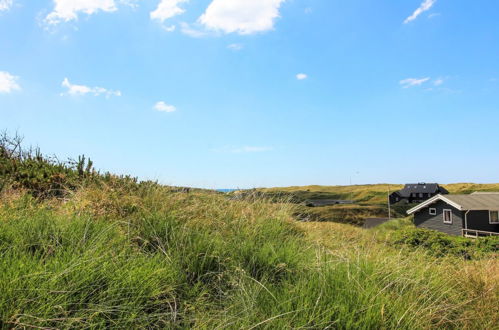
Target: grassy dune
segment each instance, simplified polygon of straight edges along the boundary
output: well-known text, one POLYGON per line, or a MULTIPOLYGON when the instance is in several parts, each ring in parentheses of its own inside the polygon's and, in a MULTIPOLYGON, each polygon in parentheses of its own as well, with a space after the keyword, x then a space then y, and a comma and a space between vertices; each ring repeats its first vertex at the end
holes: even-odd
MULTIPOLYGON (((166 187, 153 182, 139 182, 132 178, 101 174, 93 170, 91 161, 81 156, 77 162, 63 163, 38 153, 20 152, 19 143, 0 137, 0 329, 20 328, 86 328, 249 329, 329 328, 348 329, 491 329, 497 326, 499 312, 497 242, 488 240, 482 253, 474 255, 478 244, 455 245, 452 254, 445 253, 453 243, 435 236, 420 250, 418 238, 397 246, 395 238, 412 224, 402 220, 390 222, 373 231, 364 231, 354 226, 332 223, 301 223, 296 221, 297 205, 263 197, 235 200, 214 192, 166 187), (460 248, 466 248, 470 260, 463 258, 460 248)), ((385 188, 374 193, 360 190, 354 193, 370 198, 385 188)))
POLYGON ((64 200, 54 199, 36 200, 21 191, 3 191, 0 201, 0 269, 0 320, 2 327, 83 328, 269 328, 386 328, 423 329, 433 327, 449 328, 490 329, 497 323, 497 261, 492 258, 478 262, 469 262, 456 258, 434 258, 425 253, 397 250, 383 242, 388 235, 339 224, 297 223, 292 219, 293 205, 268 203, 264 200, 248 201, 229 201, 224 196, 199 192, 191 193, 175 192, 157 185, 130 186, 117 183, 83 187, 64 200))
MULTIPOLYGON (((325 198, 349 200, 353 200, 360 204, 386 204, 388 192, 393 192, 401 189, 404 185, 384 184, 375 184, 371 185, 334 186, 317 186, 319 185, 305 186, 277 187, 273 188, 263 188, 258 190, 271 194, 293 195, 303 199, 325 198)), ((499 192, 499 183, 493 184, 457 183, 455 184, 447 184, 441 185, 445 188, 452 194, 468 194, 477 191, 499 192)))
POLYGON ((376 184, 372 185, 363 185, 341 186, 321 186, 317 185, 305 186, 278 187, 274 188, 266 188, 258 189, 264 192, 272 194, 276 194, 280 193, 287 194, 292 194, 304 199, 325 198, 347 200, 353 200, 360 204, 381 204, 386 203, 388 190, 392 192, 401 189, 404 185, 380 184, 376 184))
MULTIPOLYGON (((298 204, 310 199, 326 199, 353 200, 356 204, 330 206, 311 208, 303 206, 298 207, 296 214, 300 219, 308 221, 334 222, 354 224, 360 226, 364 224, 366 218, 375 217, 388 217, 388 210, 387 203, 388 193, 401 189, 404 185, 380 184, 373 185, 333 186, 297 186, 287 187, 265 188, 257 189, 257 191, 274 200, 287 200, 298 204)), ((477 191, 492 191, 499 192, 499 184, 486 184, 459 183, 455 184, 443 185, 450 193, 457 194, 468 194, 477 191)), ((392 217, 403 217, 409 206, 397 204, 392 206, 391 213, 392 217)))

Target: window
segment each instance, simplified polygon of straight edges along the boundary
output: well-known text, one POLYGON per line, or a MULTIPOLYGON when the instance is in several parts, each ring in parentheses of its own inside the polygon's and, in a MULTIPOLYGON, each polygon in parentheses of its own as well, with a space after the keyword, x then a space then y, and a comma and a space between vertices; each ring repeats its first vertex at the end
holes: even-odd
POLYGON ((443 222, 447 224, 452 224, 452 211, 449 209, 444 209, 443 212, 443 222))
POLYGON ((499 224, 499 211, 489 211, 489 223, 492 224, 499 224))
POLYGON ((436 208, 429 208, 429 214, 432 215, 436 215, 437 213, 436 208))
POLYGON ((419 193, 419 197, 422 198, 423 197, 423 193, 419 193))

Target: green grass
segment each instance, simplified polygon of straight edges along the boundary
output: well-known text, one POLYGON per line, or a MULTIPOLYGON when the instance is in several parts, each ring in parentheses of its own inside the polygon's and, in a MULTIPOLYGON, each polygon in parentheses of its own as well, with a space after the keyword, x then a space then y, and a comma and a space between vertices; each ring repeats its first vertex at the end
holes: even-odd
MULTIPOLYGON (((332 186, 307 186, 289 187, 263 188, 255 190, 236 192, 235 195, 263 196, 275 202, 279 202, 286 201, 298 204, 302 204, 306 201, 312 199, 322 199, 353 200, 355 204, 343 205, 336 205, 310 208, 305 206, 297 208, 296 218, 307 221, 327 221, 351 224, 361 226, 364 224, 366 218, 379 217, 388 217, 388 210, 387 201, 389 192, 393 192, 401 189, 404 185, 382 184, 376 184, 374 185, 332 186)), ((499 192, 499 184, 485 184, 459 183, 455 184, 443 185, 451 194, 468 194, 477 191, 484 192, 488 192, 492 191, 499 192)), ((391 217, 404 217, 407 210, 411 208, 415 204, 408 204, 399 203, 392 205, 391 212, 391 217)))
MULTIPOLYGON (((318 222, 296 222, 294 216, 297 212, 297 205, 256 196, 248 200, 229 200, 226 195, 197 190, 187 191, 150 182, 138 183, 135 179, 92 172, 90 181, 75 168, 41 158, 8 157, 7 163, 25 162, 30 175, 21 175, 12 167, 0 176, 2 183, 0 191, 0 328, 86 328, 249 329, 329 328, 346 329, 429 329, 492 329, 497 325, 499 312, 497 261, 493 251, 471 261, 454 254, 436 256, 423 250, 393 243, 398 234, 411 227, 407 220, 389 222, 375 230, 365 230, 345 224, 318 222), (46 192, 61 173, 69 173, 73 185, 56 194, 46 192), (53 176, 43 176, 48 171, 55 171, 53 176)), ((356 206, 343 206, 347 210, 356 206)))
MULTIPOLYGON (((286 187, 264 188, 257 190, 271 196, 285 196, 289 198, 294 198, 299 202, 309 199, 330 199, 353 200, 358 204, 363 205, 378 205, 387 203, 387 197, 389 192, 394 192, 403 188, 403 185, 393 184, 374 184, 370 185, 330 186, 319 186, 315 185, 309 186, 298 186, 286 187)), ((485 192, 499 192, 499 183, 493 184, 455 183, 457 184, 447 184, 441 185, 445 188, 452 194, 468 194, 476 191, 485 192)))
POLYGON ((118 199, 101 187, 97 188, 83 188, 65 202, 54 200, 37 201, 27 195, 7 193, 2 196, 0 211, 0 269, 0 319, 3 327, 84 328, 283 328, 392 328, 413 329, 433 327, 454 328, 489 326, 493 320, 468 318, 473 307, 458 281, 449 282, 448 268, 437 264, 427 255, 400 255, 376 242, 375 249, 367 248, 372 239, 350 226, 337 227, 336 234, 356 233, 354 240, 343 236, 334 249, 309 237, 308 231, 291 221, 292 205, 268 203, 264 200, 249 202, 228 200, 223 196, 204 193, 177 193, 158 187, 134 190, 112 188, 118 199))

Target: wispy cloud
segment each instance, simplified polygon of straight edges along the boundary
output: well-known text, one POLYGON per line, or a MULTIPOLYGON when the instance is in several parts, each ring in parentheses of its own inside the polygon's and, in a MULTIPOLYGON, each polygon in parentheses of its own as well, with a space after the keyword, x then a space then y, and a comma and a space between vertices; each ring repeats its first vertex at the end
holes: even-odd
POLYGON ((188 2, 190 0, 161 0, 156 9, 150 13, 150 18, 153 20, 157 20, 162 23, 166 20, 175 16, 183 14, 186 11, 178 5, 188 2))
POLYGON ((95 96, 105 95, 108 98, 112 96, 122 96, 121 91, 117 90, 118 91, 109 90, 105 88, 99 87, 88 87, 90 86, 71 84, 68 79, 69 78, 65 78, 62 83, 63 87, 67 88, 67 92, 60 95, 80 96, 84 96, 88 94, 95 96))
POLYGON ((433 83, 434 86, 439 86, 443 85, 444 81, 445 82, 444 78, 438 78, 434 80, 433 83))
POLYGON ((221 148, 215 149, 212 151, 223 153, 232 153, 236 154, 243 153, 256 153, 272 151, 273 149, 272 147, 264 146, 248 146, 238 147, 230 146, 226 146, 221 148))
POLYGON ((163 101, 158 101, 153 107, 154 110, 161 112, 165 112, 169 113, 174 112, 177 110, 175 106, 171 105, 168 104, 163 101))
POLYGON ((425 77, 427 78, 408 78, 400 81, 399 84, 404 88, 408 88, 416 86, 419 86, 430 80, 430 77, 425 77))
POLYGON ((236 43, 232 43, 234 44, 230 44, 226 47, 229 49, 234 51, 238 51, 242 50, 244 46, 242 45, 244 44, 236 43))
POLYGON ((198 29, 193 27, 189 24, 185 22, 181 22, 180 25, 181 31, 182 33, 191 37, 197 38, 201 38, 209 35, 209 33, 208 32, 201 29, 198 29))
POLYGON ((414 11, 412 15, 405 19, 404 24, 406 24, 412 21, 413 21, 420 15, 426 11, 427 11, 435 4, 437 0, 424 0, 418 8, 414 11))
POLYGON ((225 33, 236 33, 244 35, 267 31, 273 29, 275 20, 279 17, 279 11, 281 4, 286 0, 213 0, 198 21, 208 29, 217 31, 221 31, 225 33))
POLYGON ((53 25, 78 19, 78 14, 82 13, 90 15, 100 11, 107 12, 113 12, 117 10, 116 4, 114 0, 87 0, 83 1, 67 0, 54 0, 54 10, 48 14, 45 20, 49 25, 53 25))
POLYGON ((163 26, 163 29, 167 32, 172 32, 176 30, 176 26, 174 25, 170 25, 172 26, 163 26))
POLYGON ((304 73, 299 73, 296 75, 296 79, 299 80, 304 80, 308 78, 308 75, 304 73))
POLYGON ((5 11, 9 10, 12 6, 13 4, 13 0, 0 0, 0 11, 5 11))
POLYGON ((21 88, 18 82, 19 79, 20 78, 9 73, 4 71, 0 71, 0 93, 10 93, 17 90, 20 90, 21 88))

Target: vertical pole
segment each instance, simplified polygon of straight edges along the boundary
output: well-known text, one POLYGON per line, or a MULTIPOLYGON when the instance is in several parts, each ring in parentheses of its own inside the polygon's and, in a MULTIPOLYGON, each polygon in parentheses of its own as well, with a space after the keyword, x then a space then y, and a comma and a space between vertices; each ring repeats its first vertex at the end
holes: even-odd
POLYGON ((390 221, 391 218, 391 211, 390 198, 389 200, 390 196, 390 189, 388 186, 388 195, 387 199, 388 203, 388 215, 390 221))

